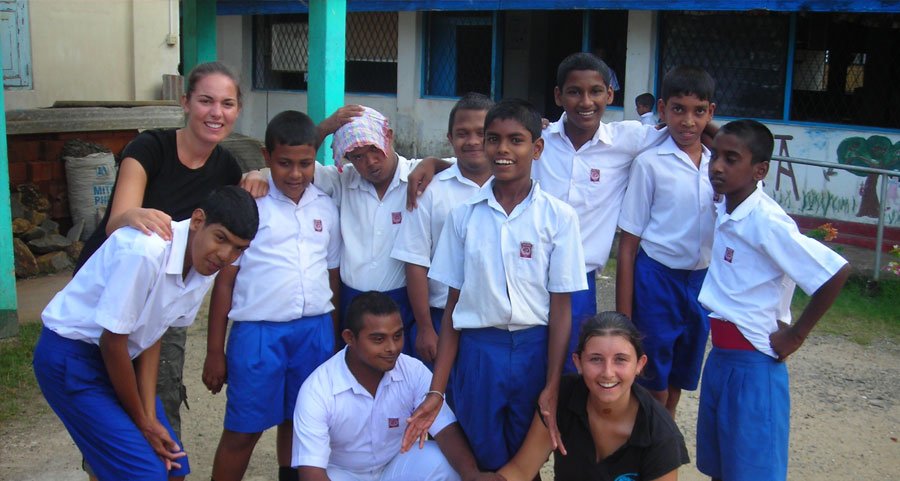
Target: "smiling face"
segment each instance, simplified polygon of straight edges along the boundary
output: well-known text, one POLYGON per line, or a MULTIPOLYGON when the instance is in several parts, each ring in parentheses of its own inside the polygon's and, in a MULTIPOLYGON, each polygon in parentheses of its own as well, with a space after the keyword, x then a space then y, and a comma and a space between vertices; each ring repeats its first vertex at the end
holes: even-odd
POLYGON ((185 255, 186 259, 190 259, 191 265, 200 275, 207 276, 215 274, 223 267, 234 263, 238 258, 250 245, 250 241, 239 237, 221 224, 217 223, 206 224, 205 212, 201 209, 196 209, 192 215, 190 225, 190 232, 187 249, 185 255))
POLYGON ((212 73, 199 80, 190 96, 182 96, 181 102, 184 113, 187 117, 186 128, 199 139, 211 143, 218 143, 225 139, 232 131, 240 110, 238 98, 237 87, 232 79, 225 75, 217 73, 212 73))
POLYGON ((701 134, 712 119, 715 109, 715 105, 707 100, 701 100, 695 95, 691 94, 684 96, 680 95, 671 97, 665 102, 662 98, 658 102, 658 109, 660 120, 668 125, 669 132, 676 144, 684 150, 694 148, 700 148, 701 142, 701 134))
POLYGON ((343 338, 348 346, 349 356, 348 362, 376 373, 383 373, 393 369, 403 348, 404 341, 403 324, 399 312, 395 312, 385 315, 377 315, 369 313, 362 313, 362 327, 355 337, 350 329, 345 329, 342 334, 343 338))
POLYGON ((530 181, 532 162, 540 157, 543 147, 543 139, 532 140, 531 134, 521 123, 514 119, 497 119, 485 128, 485 145, 484 150, 486 158, 491 164, 492 172, 497 182, 512 183, 518 181, 530 181))
POLYGON ((309 145, 299 145, 293 146, 281 144, 276 144, 275 148, 271 153, 264 149, 264 156, 274 184, 286 196, 297 204, 311 181, 312 182, 315 171, 316 158, 316 149, 309 145))
POLYGON ((606 108, 613 100, 613 91, 604 81, 600 73, 593 70, 574 70, 569 72, 562 87, 557 86, 554 90, 554 94, 556 105, 564 109, 567 117, 566 130, 567 135, 592 136, 599 127, 601 120, 606 108))
POLYGON ((488 162, 484 152, 484 122, 487 110, 480 110, 459 109, 455 112, 452 129, 447 136, 462 170, 478 174, 488 168, 488 162))
POLYGON ((627 339, 620 335, 598 335, 588 339, 581 353, 573 353, 573 360, 589 391, 592 402, 611 405, 626 402, 630 399, 630 391, 635 379, 640 373, 647 361, 646 354, 638 357, 634 345, 627 339))
POLYGON ((733 134, 719 132, 713 141, 709 166, 709 178, 715 192, 726 196, 726 211, 731 212, 733 208, 745 200, 757 187, 757 183, 766 177, 769 162, 759 162, 755 164, 752 161, 753 156, 746 143, 739 137, 733 134))

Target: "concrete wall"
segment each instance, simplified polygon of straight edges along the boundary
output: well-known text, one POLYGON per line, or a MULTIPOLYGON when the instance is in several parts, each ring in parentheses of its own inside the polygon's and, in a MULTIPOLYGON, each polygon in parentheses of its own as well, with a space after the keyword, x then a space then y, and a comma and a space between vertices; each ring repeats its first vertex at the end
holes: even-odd
POLYGON ((33 88, 29 90, 6 90, 6 110, 47 107, 57 100, 150 100, 160 98, 162 74, 176 74, 179 62, 179 48, 177 42, 171 46, 166 43, 170 30, 170 7, 174 9, 174 35, 178 34, 178 0, 86 0, 70 1, 48 0, 29 0, 29 11, 33 88))

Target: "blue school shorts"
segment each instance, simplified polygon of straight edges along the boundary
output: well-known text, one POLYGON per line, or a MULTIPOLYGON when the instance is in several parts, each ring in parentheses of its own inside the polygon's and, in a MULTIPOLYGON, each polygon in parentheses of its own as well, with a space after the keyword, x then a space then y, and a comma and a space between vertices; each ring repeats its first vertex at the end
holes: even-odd
POLYGON ((790 404, 787 368, 785 364, 757 351, 723 349, 714 347, 707 360, 703 372, 697 428, 697 467, 703 473, 714 478, 732 481, 785 480, 787 476, 788 444, 790 416, 790 404))
POLYGON ((594 317, 597 313, 596 282, 595 275, 595 271, 591 271, 586 274, 588 289, 571 293, 572 330, 571 331, 569 345, 563 368, 563 374, 567 374, 578 373, 571 356, 576 351, 582 324, 588 319, 594 317))
MULTIPOLYGON (((167 471, 164 464, 122 406, 111 383, 98 346, 87 342, 64 338, 44 327, 35 349, 33 363, 35 375, 45 399, 61 420, 98 478, 102 480, 166 480, 171 476, 184 476, 191 472, 187 456, 178 460, 182 468, 167 471)), ((156 414, 159 421, 179 447, 184 448, 169 424, 158 396, 156 402, 156 414)))
POLYGON ((494 328, 464 329, 460 332, 459 346, 451 388, 457 418, 470 443, 480 469, 494 471, 505 465, 521 446, 532 421, 540 392, 546 384, 548 327, 540 326, 516 331, 508 331, 494 328))
MULTIPOLYGON (((399 288, 382 292, 396 302, 398 306, 404 327, 404 344, 403 353, 414 357, 419 358, 416 352, 412 333, 412 329, 415 324, 415 319, 409 301, 406 287, 399 288)), ((341 329, 347 328, 345 320, 348 308, 353 299, 364 292, 352 288, 342 283, 340 302, 341 306, 340 308, 342 323, 341 329)), ((343 341, 339 339, 340 349, 344 345, 343 341)))
POLYGON ((640 248, 635 260, 633 301, 633 322, 644 337, 642 343, 649 360, 638 382, 650 391, 665 391, 670 386, 687 390, 696 390, 699 383, 704 353, 709 335, 709 312, 700 305, 698 297, 707 270, 688 270, 672 269, 652 259, 640 248))
POLYGON ((287 322, 255 321, 233 322, 229 336, 226 351, 227 373, 227 397, 224 427, 230 431, 245 433, 257 433, 293 419, 294 409, 300 386, 315 369, 334 354, 334 330, 332 317, 329 313, 316 316, 305 317, 287 322))

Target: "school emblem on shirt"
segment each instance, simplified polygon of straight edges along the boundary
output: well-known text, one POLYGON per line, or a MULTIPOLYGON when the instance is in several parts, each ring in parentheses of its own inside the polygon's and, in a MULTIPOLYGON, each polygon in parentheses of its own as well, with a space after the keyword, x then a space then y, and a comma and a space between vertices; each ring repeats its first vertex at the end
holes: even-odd
POLYGON ((314 219, 313 223, 315 232, 322 232, 323 228, 323 224, 321 219, 314 219))
POLYGON ((600 170, 593 167, 590 171, 590 181, 593 182, 599 182, 600 178, 600 170))
POLYGON ((400 224, 402 221, 402 213, 400 212, 392 212, 391 216, 392 222, 393 225, 400 224))
POLYGON ((530 242, 522 242, 520 245, 520 258, 531 259, 532 255, 533 246, 530 242))
POLYGON ((731 247, 726 247, 724 258, 725 261, 731 263, 733 262, 734 251, 731 247))
POLYGON ((398 428, 400 424, 399 422, 399 418, 388 418, 388 428, 398 428))

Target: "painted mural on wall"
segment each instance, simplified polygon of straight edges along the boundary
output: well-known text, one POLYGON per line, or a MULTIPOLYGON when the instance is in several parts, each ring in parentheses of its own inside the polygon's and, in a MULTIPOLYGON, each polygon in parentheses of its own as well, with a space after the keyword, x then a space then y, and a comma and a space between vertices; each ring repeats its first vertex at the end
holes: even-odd
POLYGON ((764 188, 788 213, 832 220, 876 224, 880 208, 885 207, 885 226, 900 227, 900 146, 900 134, 876 134, 862 130, 809 128, 780 125, 768 125, 775 135, 775 154, 835 163, 837 167, 828 169, 785 162, 773 161, 764 188), (863 166, 896 171, 898 176, 890 176, 886 179, 877 174, 856 174, 837 168, 838 164, 863 166), (881 181, 888 182, 884 198, 880 198, 881 181))

